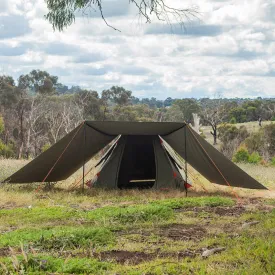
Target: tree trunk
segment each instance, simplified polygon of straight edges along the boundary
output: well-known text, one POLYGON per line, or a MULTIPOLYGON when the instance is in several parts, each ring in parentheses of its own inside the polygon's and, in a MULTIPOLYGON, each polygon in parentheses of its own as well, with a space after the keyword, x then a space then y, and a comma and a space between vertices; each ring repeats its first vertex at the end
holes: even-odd
POLYGON ((212 125, 212 127, 213 131, 209 132, 212 134, 214 142, 213 145, 217 145, 217 125, 212 125))
POLYGON ((24 146, 24 136, 23 121, 23 113, 24 113, 22 109, 20 113, 20 119, 19 117, 20 121, 20 145, 18 155, 18 159, 21 159, 22 157, 23 150, 24 146))
POLYGON ((29 159, 29 155, 30 151, 29 153, 30 145, 30 141, 31 131, 29 128, 27 134, 26 149, 25 154, 27 159, 29 159))

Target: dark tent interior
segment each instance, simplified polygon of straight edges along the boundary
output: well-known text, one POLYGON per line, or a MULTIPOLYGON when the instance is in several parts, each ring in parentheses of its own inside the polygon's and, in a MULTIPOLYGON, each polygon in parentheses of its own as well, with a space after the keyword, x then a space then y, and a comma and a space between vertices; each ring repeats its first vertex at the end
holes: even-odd
POLYGON ((118 188, 122 189, 135 188, 151 188, 154 184, 156 177, 156 170, 155 157, 153 143, 153 136, 127 136, 127 139, 122 158, 119 171, 118 188))

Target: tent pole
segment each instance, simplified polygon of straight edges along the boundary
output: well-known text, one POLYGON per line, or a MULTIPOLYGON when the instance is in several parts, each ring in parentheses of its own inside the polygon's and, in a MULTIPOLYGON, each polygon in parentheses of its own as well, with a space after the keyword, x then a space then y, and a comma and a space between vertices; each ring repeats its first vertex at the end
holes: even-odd
POLYGON ((82 181, 83 179, 82 186, 82 191, 84 194, 85 180, 85 161, 86 157, 85 159, 86 149, 86 123, 84 123, 84 143, 83 158, 83 176, 82 181))
POLYGON ((186 198, 188 194, 187 185, 187 181, 188 177, 187 172, 188 174, 187 167, 187 125, 185 125, 185 184, 186 198))

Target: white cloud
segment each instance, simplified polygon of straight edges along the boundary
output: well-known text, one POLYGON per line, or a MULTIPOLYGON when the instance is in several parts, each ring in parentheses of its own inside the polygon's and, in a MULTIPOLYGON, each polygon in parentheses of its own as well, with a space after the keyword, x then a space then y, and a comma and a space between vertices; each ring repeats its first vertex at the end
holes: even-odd
MULTIPOLYGON (((140 24, 136 8, 128 5, 128 0, 105 0, 104 10, 108 23, 122 31, 116 31, 106 26, 98 14, 92 14, 92 18, 77 17, 76 23, 61 33, 55 32, 43 16, 47 11, 44 0, 10 0, 0 2, 0 72, 13 75, 16 79, 20 74, 27 73, 32 69, 46 70, 60 77, 60 81, 67 85, 80 85, 100 91, 114 85, 121 85, 133 90, 135 96, 165 98, 169 96, 176 97, 194 97, 213 96, 217 91, 228 97, 275 96, 274 84, 275 70, 275 0, 202 0, 198 2, 201 13, 201 20, 186 24, 186 30, 180 28, 176 25, 169 26, 156 20, 151 24, 140 24)), ((179 7, 188 7, 188 2, 167 0, 170 4, 179 7)))

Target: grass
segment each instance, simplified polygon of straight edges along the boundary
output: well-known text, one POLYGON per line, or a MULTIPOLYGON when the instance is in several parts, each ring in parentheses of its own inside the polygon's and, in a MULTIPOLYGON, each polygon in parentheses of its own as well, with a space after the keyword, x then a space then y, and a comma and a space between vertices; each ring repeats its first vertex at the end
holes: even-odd
MULTIPOLYGON (((0 209, 1 222, 0 257, 2 271, 17 274, 144 274, 272 274, 274 268, 275 242, 273 237, 275 233, 275 208, 271 205, 266 209, 261 210, 262 204, 258 201, 260 207, 253 208, 247 203, 246 207, 251 210, 235 214, 233 210, 237 207, 235 200, 229 197, 213 196, 185 198, 183 197, 160 199, 149 197, 145 204, 138 204, 134 201, 130 204, 104 205, 92 209, 42 205, 28 209, 24 208, 0 209), (203 260, 200 255, 204 247, 217 247, 222 245, 227 249, 219 254, 215 254, 203 260), (239 229, 243 223, 252 220, 258 220, 259 224, 244 230, 239 229), (116 256, 117 250, 126 253, 134 253, 134 257, 128 256, 123 260, 116 256), (190 251, 194 256, 176 257, 185 251, 190 251), (224 209, 224 214, 218 214, 218 209, 224 209), (226 215, 227 211, 231 211, 233 215, 226 215), (143 255, 142 261, 135 261, 143 255), (10 252, 8 247, 13 248, 10 252), (109 258, 103 255, 110 255, 109 258)), ((79 201, 81 195, 75 195, 79 201)), ((60 199, 59 204, 65 203, 60 199)), ((82 198, 86 200, 88 194, 82 198)))
MULTIPOLYGON (((35 193, 37 185, 5 185, 0 188, 0 274, 128 274, 132 275, 153 274, 257 274, 274 274, 275 266, 275 200, 273 196, 275 189, 274 167, 266 167, 247 164, 240 164, 241 168, 267 186, 271 191, 251 191, 239 189, 234 189, 242 199, 243 206, 240 206, 228 187, 212 185, 193 171, 195 175, 194 186, 187 199, 183 192, 173 190, 167 191, 139 190, 110 191, 102 190, 68 191, 68 186, 75 182, 80 175, 76 174, 67 181, 60 183, 51 191, 35 193), (201 255, 205 248, 225 247, 224 251, 204 259, 201 255), (260 223, 243 229, 242 224, 256 220, 260 223)), ((21 161, 0 160, 0 181, 26 163, 21 161)))

